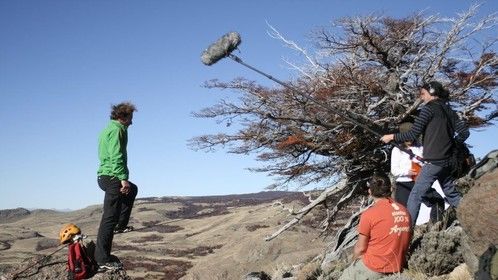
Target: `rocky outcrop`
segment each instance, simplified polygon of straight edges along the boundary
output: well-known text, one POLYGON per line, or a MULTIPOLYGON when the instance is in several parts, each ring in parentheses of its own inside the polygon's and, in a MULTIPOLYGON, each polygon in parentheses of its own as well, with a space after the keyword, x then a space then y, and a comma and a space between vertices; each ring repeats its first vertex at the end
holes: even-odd
POLYGON ((63 279, 67 278, 65 270, 65 262, 62 260, 56 260, 50 257, 38 256, 25 260, 16 266, 13 267, 4 273, 0 275, 0 280, 27 279, 63 279))
POLYGON ((464 196, 457 210, 458 218, 465 232, 462 240, 462 244, 465 249, 464 259, 472 274, 487 273, 489 276, 489 272, 483 272, 483 257, 486 250, 490 245, 498 246, 498 176, 498 170, 495 162, 489 163, 478 168, 479 174, 478 179, 469 183, 469 190, 464 196))
MULTIPOLYGON (((67 279, 66 260, 62 258, 53 258, 50 256, 38 256, 33 258, 27 259, 22 263, 3 274, 0 274, 0 280, 27 279, 67 279)), ((120 270, 118 271, 108 271, 96 274, 88 279, 99 280, 131 280, 131 277, 127 276, 126 270, 120 270)))
POLYGON ((468 192, 463 198, 457 210, 458 218, 469 238, 470 246, 476 256, 481 256, 490 244, 498 245, 498 172, 498 168, 486 174, 485 174, 476 181, 468 192))

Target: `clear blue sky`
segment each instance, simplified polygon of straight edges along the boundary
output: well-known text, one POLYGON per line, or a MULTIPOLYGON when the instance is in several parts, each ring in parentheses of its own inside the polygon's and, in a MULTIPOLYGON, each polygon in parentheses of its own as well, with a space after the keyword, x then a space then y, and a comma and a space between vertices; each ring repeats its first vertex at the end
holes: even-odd
MULTIPOLYGON (((76 209, 103 202, 103 193, 96 184, 98 134, 108 121, 110 105, 127 100, 134 102, 139 109, 129 130, 129 164, 132 179, 139 187, 139 197, 185 195, 203 195, 259 192, 273 180, 264 174, 248 172, 245 168, 259 165, 252 156, 233 156, 222 150, 214 153, 196 152, 187 148, 187 140, 195 136, 223 130, 224 126, 211 121, 190 117, 192 112, 216 103, 219 99, 231 93, 201 88, 202 82, 215 78, 226 80, 241 76, 268 84, 272 83, 228 59, 208 68, 200 63, 200 52, 228 31, 237 31, 242 35, 241 57, 247 62, 284 80, 295 74, 282 63, 282 57, 295 58, 282 44, 267 35, 268 22, 289 38, 307 47, 311 46, 308 35, 315 27, 326 26, 339 17, 380 12, 400 18, 425 8, 430 13, 452 16, 468 7, 469 1, 363 1, 297 0, 205 1, 201 0, 163 1, 54 1, 0 0, 0 209, 19 207, 36 208, 76 209)), ((479 157, 497 146, 498 129, 494 126, 481 133, 472 132, 473 150, 479 157)), ((497 12, 497 1, 489 1, 480 10, 481 14, 497 12)))

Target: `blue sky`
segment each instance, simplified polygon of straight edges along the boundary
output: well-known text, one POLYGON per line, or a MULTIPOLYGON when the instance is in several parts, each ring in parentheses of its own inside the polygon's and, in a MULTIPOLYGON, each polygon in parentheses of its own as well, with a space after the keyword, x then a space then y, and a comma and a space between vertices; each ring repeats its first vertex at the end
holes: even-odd
MULTIPOLYGON (((230 80, 236 77, 245 77, 272 86, 270 81, 231 61, 224 60, 209 68, 200 63, 200 53, 210 44, 228 31, 238 31, 242 37, 239 56, 247 62, 281 79, 287 79, 295 74, 285 66, 281 58, 300 59, 278 41, 269 37, 267 22, 278 29, 282 34, 306 47, 311 47, 308 35, 315 28, 328 25, 339 17, 380 12, 400 18, 425 8, 428 13, 452 16, 457 12, 468 9, 469 1, 361 1, 299 0, 203 1, 199 0, 167 1, 54 1, 0 0, 0 190, 0 209, 20 207, 37 208, 76 209, 103 202, 103 193, 96 184, 98 134, 108 121, 110 105, 128 100, 136 104, 138 111, 129 130, 129 162, 131 180, 139 186, 139 197, 186 195, 204 195, 259 192, 273 181, 263 173, 250 173, 244 168, 259 166, 253 156, 228 155, 225 150, 209 153, 192 151, 187 146, 187 140, 198 135, 222 131, 225 127, 213 121, 193 118, 190 114, 234 93, 203 89, 202 82, 215 78, 230 80)), ((496 147, 498 129, 493 125, 484 132, 472 131, 470 142, 476 155, 481 156, 496 147)), ((479 11, 484 14, 498 11, 497 1, 488 1, 479 11)))

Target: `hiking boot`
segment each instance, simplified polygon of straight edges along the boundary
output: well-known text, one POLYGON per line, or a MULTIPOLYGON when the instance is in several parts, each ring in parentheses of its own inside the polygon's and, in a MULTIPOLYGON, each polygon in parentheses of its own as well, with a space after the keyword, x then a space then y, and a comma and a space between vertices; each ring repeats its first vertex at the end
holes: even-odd
POLYGON ((123 264, 119 262, 105 262, 107 263, 99 264, 98 265, 98 272, 102 272, 112 270, 120 270, 123 268, 123 264))
POLYGON ((119 233, 124 233, 133 231, 135 229, 131 226, 128 226, 124 228, 118 228, 114 229, 114 233, 116 234, 119 233))

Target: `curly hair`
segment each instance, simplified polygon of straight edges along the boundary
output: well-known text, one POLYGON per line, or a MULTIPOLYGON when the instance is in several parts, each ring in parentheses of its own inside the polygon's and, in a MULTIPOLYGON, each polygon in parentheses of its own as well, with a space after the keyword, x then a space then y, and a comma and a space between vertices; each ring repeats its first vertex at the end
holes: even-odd
POLYGON ((390 197, 392 192, 390 179, 384 174, 374 174, 371 178, 367 183, 367 185, 370 190, 370 194, 375 197, 380 198, 390 197))
POLYGON ((110 118, 113 120, 124 119, 128 117, 133 114, 134 111, 137 111, 136 106, 129 102, 123 102, 121 103, 116 105, 112 105, 111 108, 111 113, 110 118))

